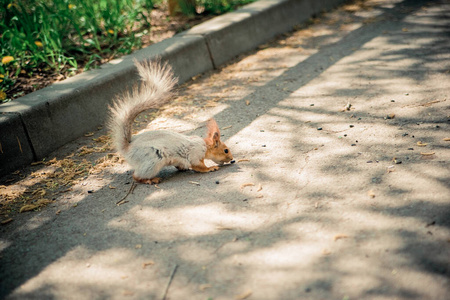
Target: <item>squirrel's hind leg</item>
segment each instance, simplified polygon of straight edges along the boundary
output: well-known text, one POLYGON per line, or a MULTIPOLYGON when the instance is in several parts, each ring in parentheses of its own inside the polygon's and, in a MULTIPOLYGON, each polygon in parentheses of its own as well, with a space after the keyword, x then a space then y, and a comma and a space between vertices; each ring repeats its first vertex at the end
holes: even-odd
POLYGON ((157 176, 161 169, 166 165, 164 161, 160 160, 155 163, 155 162, 150 160, 146 162, 142 162, 141 165, 134 170, 133 178, 136 182, 148 184, 156 184, 161 182, 161 178, 157 176))
POLYGON ((159 177, 154 177, 150 179, 137 177, 134 173, 133 175, 133 179, 137 182, 139 183, 150 184, 157 184, 161 182, 161 178, 159 177))

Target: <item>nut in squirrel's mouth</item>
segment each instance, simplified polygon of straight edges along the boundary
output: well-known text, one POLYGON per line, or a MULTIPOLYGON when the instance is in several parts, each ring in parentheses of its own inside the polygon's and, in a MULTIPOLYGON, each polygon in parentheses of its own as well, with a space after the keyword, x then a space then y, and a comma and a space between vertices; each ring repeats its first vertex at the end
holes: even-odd
POLYGON ((236 162, 233 158, 233 160, 225 162, 223 161, 218 164, 221 166, 222 166, 226 164, 234 164, 236 162))

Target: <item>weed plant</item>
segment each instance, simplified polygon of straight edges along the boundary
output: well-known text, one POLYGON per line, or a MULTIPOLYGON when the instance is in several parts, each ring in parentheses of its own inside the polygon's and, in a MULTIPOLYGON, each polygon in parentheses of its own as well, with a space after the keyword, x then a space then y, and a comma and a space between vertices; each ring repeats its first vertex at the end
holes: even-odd
POLYGON ((0 64, 0 89, 5 93, 14 83, 14 79, 18 76, 32 76, 34 72, 75 73, 82 61, 85 69, 89 69, 102 61, 102 57, 114 56, 127 54, 140 47, 139 33, 143 33, 150 28, 149 14, 154 5, 153 0, 13 0, 0 0, 0 45, 2 62, 0 64))
MULTIPOLYGON (((18 77, 30 78, 37 74, 43 73, 62 74, 66 77, 75 74, 81 67, 85 70, 92 68, 111 58, 128 54, 141 47, 140 36, 147 33, 150 28, 150 13, 154 5, 167 0, 0 0, 0 103, 8 101, 19 96, 22 92, 14 86, 18 77)), ((221 14, 238 6, 255 0, 196 0, 197 7, 205 14, 221 14)), ((189 0, 179 0, 181 9, 185 6, 183 2, 189 0)))

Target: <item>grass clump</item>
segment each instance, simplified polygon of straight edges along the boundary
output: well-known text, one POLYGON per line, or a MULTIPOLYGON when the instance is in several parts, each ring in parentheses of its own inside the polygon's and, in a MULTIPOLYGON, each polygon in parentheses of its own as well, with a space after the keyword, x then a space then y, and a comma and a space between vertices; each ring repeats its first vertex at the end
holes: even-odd
MULTIPOLYGON (((11 100, 82 71, 90 69, 117 57, 123 56, 142 47, 141 37, 149 34, 151 25, 150 14, 155 7, 163 7, 169 1, 176 1, 183 14, 190 17, 195 17, 221 14, 256 0, 0 0, 0 104, 11 100)), ((168 23, 172 22, 172 16, 167 18, 168 23)))
POLYGON ((42 72, 71 73, 76 73, 81 61, 86 70, 102 62, 102 57, 111 57, 127 54, 140 47, 139 34, 145 33, 150 27, 149 14, 154 4, 154 0, 19 0, 0 0, 0 92, 0 101, 7 101, 6 91, 10 90, 18 76, 33 76, 33 73, 42 72))

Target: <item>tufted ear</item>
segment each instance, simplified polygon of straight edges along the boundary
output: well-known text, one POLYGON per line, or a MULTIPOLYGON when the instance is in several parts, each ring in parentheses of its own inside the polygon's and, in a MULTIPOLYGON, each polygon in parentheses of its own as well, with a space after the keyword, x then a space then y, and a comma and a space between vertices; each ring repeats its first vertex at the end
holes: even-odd
POLYGON ((212 118, 207 121, 207 136, 205 139, 206 143, 211 146, 217 147, 220 141, 220 130, 216 122, 213 118, 212 118))

